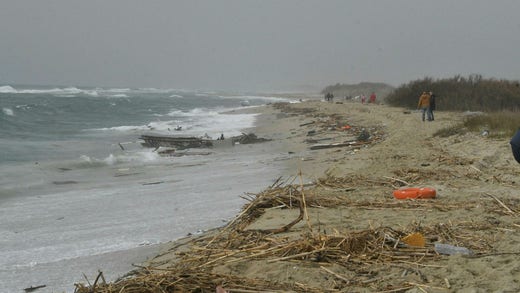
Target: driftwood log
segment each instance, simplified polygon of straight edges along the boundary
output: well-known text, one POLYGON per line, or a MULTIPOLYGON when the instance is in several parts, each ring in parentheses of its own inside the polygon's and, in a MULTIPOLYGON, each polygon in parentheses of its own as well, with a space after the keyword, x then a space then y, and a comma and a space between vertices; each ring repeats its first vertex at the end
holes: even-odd
POLYGON ((161 147, 173 147, 177 149, 196 148, 207 147, 211 147, 213 144, 212 140, 203 138, 193 137, 166 136, 156 135, 141 135, 140 139, 141 139, 145 142, 141 144, 145 147, 152 147, 156 148, 161 147))
POLYGON ((311 146, 310 149, 313 150, 331 148, 341 147, 354 146, 363 145, 368 143, 370 142, 356 141, 350 141, 346 142, 339 143, 323 144, 316 144, 311 146))
POLYGON ((242 135, 233 137, 232 139, 233 143, 248 144, 257 143, 262 142, 269 141, 272 139, 261 138, 257 137, 254 133, 247 133, 249 134, 242 133, 242 135))

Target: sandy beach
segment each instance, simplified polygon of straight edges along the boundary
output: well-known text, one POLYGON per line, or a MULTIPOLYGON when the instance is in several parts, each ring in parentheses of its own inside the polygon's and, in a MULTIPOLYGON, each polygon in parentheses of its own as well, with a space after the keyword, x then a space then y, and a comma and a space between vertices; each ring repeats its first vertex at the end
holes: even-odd
MULTIPOLYGON (((520 240, 520 211, 517 180, 520 168, 511 155, 508 139, 495 139, 476 133, 446 137, 433 137, 435 131, 458 124, 464 117, 464 113, 438 111, 434 122, 422 122, 418 112, 388 106, 350 102, 329 103, 318 100, 308 100, 301 103, 278 103, 255 109, 261 113, 257 126, 251 131, 260 137, 273 139, 263 143, 266 149, 275 149, 288 155, 278 158, 286 162, 286 176, 259 194, 243 195, 251 200, 237 216, 224 227, 165 244, 160 254, 147 262, 131 276, 111 284, 97 284, 96 292, 148 292, 214 292, 217 285, 230 292, 520 292, 520 266, 518 244, 520 240), (395 199, 392 191, 407 187, 426 187, 436 189, 436 199, 395 199), (436 242, 469 249, 470 255, 447 255, 435 250, 436 242), (413 235, 424 240, 424 245, 409 242, 413 235)), ((78 292, 88 292, 86 287, 78 287, 78 292)))

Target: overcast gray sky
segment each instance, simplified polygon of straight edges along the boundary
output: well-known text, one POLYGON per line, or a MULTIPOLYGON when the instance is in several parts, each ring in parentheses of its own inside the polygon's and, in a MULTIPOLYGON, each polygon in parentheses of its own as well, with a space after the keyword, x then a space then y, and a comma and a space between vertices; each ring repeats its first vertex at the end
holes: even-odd
POLYGON ((243 90, 289 90, 304 85, 323 86, 335 83, 357 83, 362 81, 385 82, 395 86, 426 76, 437 78, 478 73, 491 78, 520 79, 520 0, 434 0, 430 1, 410 0, 279 1, 271 0, 204 1, 104 0, 0 0, 0 84, 41 84, 243 90))

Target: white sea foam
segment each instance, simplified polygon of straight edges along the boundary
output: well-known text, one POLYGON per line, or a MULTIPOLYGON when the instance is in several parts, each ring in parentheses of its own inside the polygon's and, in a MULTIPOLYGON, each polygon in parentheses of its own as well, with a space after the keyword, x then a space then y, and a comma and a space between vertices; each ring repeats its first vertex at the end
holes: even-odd
POLYGON ((138 92, 153 93, 168 93, 177 90, 172 89, 168 89, 150 88, 141 88, 137 89, 138 92))
POLYGON ((142 163, 148 163, 156 161, 160 158, 159 154, 148 149, 142 151, 131 153, 126 153, 121 155, 117 155, 111 154, 103 160, 106 164, 112 166, 123 163, 135 162, 142 163))
POLYGON ((132 163, 149 163, 157 161, 161 158, 157 152, 155 152, 151 149, 140 149, 139 151, 127 152, 116 154, 111 153, 106 157, 100 159, 85 155, 81 155, 79 158, 79 165, 75 165, 75 167, 89 168, 90 167, 114 166, 119 164, 132 163))
POLYGON ((174 95, 170 95, 170 98, 183 98, 183 96, 182 95, 172 94, 174 95))
POLYGON ((117 126, 113 127, 101 128, 87 129, 87 131, 119 131, 124 132, 137 131, 141 131, 150 130, 150 127, 146 125, 142 125, 140 126, 117 126))
POLYGON ((3 109, 2 107, 2 112, 6 115, 10 116, 14 116, 14 113, 12 109, 5 107, 3 109))
POLYGON ((119 98, 126 98, 129 96, 125 94, 113 94, 115 95, 111 95, 108 97, 119 98))
POLYGON ((16 105, 15 108, 20 109, 26 110, 31 108, 35 105, 24 104, 20 104, 22 105, 16 105))
POLYGON ((76 95, 70 94, 56 94, 53 96, 60 97, 68 98, 72 98, 76 97, 76 95))
POLYGON ((113 93, 123 93, 131 91, 131 89, 129 88, 111 88, 113 89, 109 89, 105 90, 106 92, 113 93))
POLYGON ((0 93, 15 93, 16 91, 13 87, 6 85, 8 86, 0 86, 0 93))
POLYGON ((0 86, 0 93, 26 94, 52 94, 57 95, 61 97, 65 97, 69 96, 72 97, 76 95, 81 94, 93 96, 99 96, 99 93, 95 90, 85 90, 74 87, 61 88, 43 89, 17 89, 7 85, 8 86, 0 86))
POLYGON ((162 117, 171 117, 169 120, 163 120, 151 121, 145 125, 133 126, 126 125, 104 128, 89 129, 92 131, 106 131, 129 132, 139 132, 152 131, 155 133, 165 135, 186 135, 200 137, 206 134, 215 139, 223 133, 226 136, 231 136, 240 135, 242 129, 253 127, 257 114, 229 114, 215 110, 210 110, 201 108, 197 108, 187 112, 178 110, 172 111, 165 116, 156 114, 153 116, 162 117), (180 132, 174 129, 181 126, 180 132))
POLYGON ((219 96, 220 98, 225 99, 236 99, 241 100, 256 101, 254 100, 265 102, 289 102, 294 100, 286 98, 281 97, 271 96, 266 96, 246 95, 230 95, 228 96, 219 96))
MULTIPOLYGON (((196 108, 188 112, 174 110, 167 114, 168 116, 181 118, 180 121, 184 121, 185 125, 181 125, 183 133, 195 136, 202 136, 206 134, 213 138, 216 138, 223 133, 227 136, 233 136, 241 134, 241 129, 253 127, 257 114, 228 114, 214 110, 209 110, 200 108, 196 108)), ((150 123, 156 130, 164 130, 173 125, 178 125, 179 121, 171 121, 168 123, 150 123)))

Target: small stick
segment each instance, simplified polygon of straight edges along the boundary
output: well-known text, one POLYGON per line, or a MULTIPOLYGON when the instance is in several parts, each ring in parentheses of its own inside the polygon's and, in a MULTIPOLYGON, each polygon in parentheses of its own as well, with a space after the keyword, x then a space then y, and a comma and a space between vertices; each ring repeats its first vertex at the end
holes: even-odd
POLYGON ((493 195, 489 193, 487 193, 485 194, 491 197, 495 200, 503 207, 507 210, 506 211, 515 216, 516 216, 516 213, 513 211, 508 207, 501 201, 496 197, 493 195))
POLYGON ((451 284, 450 284, 448 279, 446 278, 444 278, 445 283, 447 288, 450 289, 451 288, 451 284))
POLYGON ((235 252, 218 257, 212 260, 200 265, 194 268, 200 268, 216 262, 225 258, 236 254, 240 252, 237 252, 239 251, 235 252))
POLYGON ((311 226, 307 210, 305 196, 304 191, 302 173, 300 169, 299 173, 301 188, 301 194, 303 206, 304 211, 304 215, 309 229, 311 232, 312 234, 312 226, 311 226))
POLYGON ((350 282, 350 280, 349 280, 343 276, 340 275, 322 266, 320 266, 320 268, 331 274, 337 278, 342 280, 346 282, 348 285, 350 282))
POLYGON ((88 287, 92 287, 92 286, 87 277, 84 272, 83 275, 85 279, 86 280, 88 285, 90 286, 88 287))
POLYGON ((403 180, 391 177, 385 176, 382 177, 384 178, 400 182, 406 185, 410 185, 411 184, 403 180))
POLYGON ((446 268, 447 266, 436 265, 420 264, 422 263, 413 262, 403 261, 399 261, 399 262, 407 264, 420 266, 427 267, 442 268, 446 268))
POLYGON ((480 173, 481 173, 483 172, 474 166, 472 165, 469 166, 480 173))
POLYGON ((267 263, 270 263, 278 261, 290 259, 297 258, 299 257, 308 255, 325 250, 326 249, 318 249, 309 252, 301 253, 293 255, 287 256, 288 257, 283 257, 275 259, 268 260, 267 263))
POLYGON ((229 288, 227 292, 231 292, 248 293, 268 293, 273 291, 263 291, 253 290, 241 289, 237 289, 229 288))
POLYGON ((250 258, 256 257, 270 253, 274 251, 283 249, 285 247, 273 247, 275 248, 271 248, 258 253, 253 254, 236 259, 234 259, 224 262, 227 263, 231 263, 241 261, 250 258))
POLYGON ((425 284, 421 284, 412 282, 406 282, 406 283, 417 287, 420 288, 422 287, 436 289, 445 290, 447 289, 442 287, 430 286, 425 284))
POLYGON ((390 290, 380 291, 374 292, 377 293, 387 293, 396 292, 400 292, 410 289, 414 288, 414 286, 406 286, 408 287, 404 287, 390 290))
POLYGON ((95 280, 92 288, 92 289, 94 293, 99 279, 102 278, 103 281, 104 279, 102 271, 99 271, 98 275, 95 280))
POLYGON ((32 286, 24 289, 25 292, 31 292, 36 290, 42 288, 46 287, 46 285, 39 285, 37 286, 32 286))

